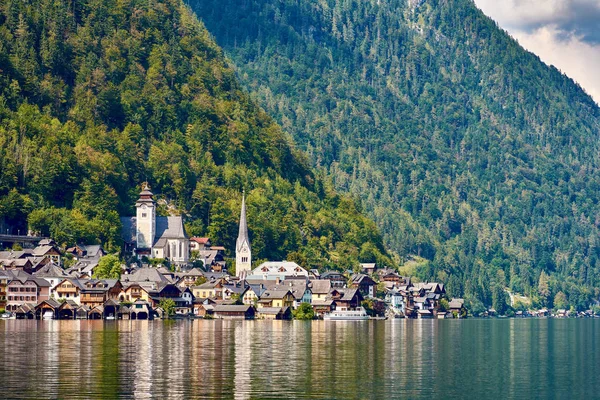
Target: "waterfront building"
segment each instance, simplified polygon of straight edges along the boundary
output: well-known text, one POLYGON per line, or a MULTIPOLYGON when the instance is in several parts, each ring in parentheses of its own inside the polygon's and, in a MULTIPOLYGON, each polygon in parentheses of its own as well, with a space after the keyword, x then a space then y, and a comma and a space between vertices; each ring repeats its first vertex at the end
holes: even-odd
POLYGON ((290 290, 284 289, 278 289, 274 290, 266 290, 263 294, 258 301, 258 308, 267 307, 274 307, 278 308, 287 307, 291 307, 294 302, 294 298, 290 290))
POLYGON ((49 298, 49 293, 50 285, 45 279, 37 278, 20 270, 7 270, 8 276, 8 282, 6 288, 7 295, 6 310, 9 311, 16 311, 21 305, 28 304, 35 306, 39 302, 49 298))
POLYGON ((255 315, 255 310, 252 306, 246 305, 214 305, 213 315, 215 319, 254 319, 255 315))

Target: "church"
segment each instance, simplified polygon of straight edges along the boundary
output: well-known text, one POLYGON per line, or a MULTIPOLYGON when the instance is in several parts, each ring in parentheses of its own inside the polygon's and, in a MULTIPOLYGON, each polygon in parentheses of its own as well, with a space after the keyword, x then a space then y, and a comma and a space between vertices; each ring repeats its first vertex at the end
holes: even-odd
POLYGON ((125 251, 135 254, 139 258, 143 257, 168 259, 172 264, 183 265, 188 264, 190 251, 189 239, 185 231, 182 216, 170 216, 166 217, 156 216, 156 203, 153 198, 153 194, 147 185, 145 185, 136 204, 136 217, 121 217, 122 227, 122 236, 125 243, 125 251))
POLYGON ((251 265, 252 260, 250 242, 248 232, 245 199, 245 193, 242 198, 242 204, 240 216, 239 229, 238 237, 236 243, 236 276, 243 280, 252 270, 251 265))

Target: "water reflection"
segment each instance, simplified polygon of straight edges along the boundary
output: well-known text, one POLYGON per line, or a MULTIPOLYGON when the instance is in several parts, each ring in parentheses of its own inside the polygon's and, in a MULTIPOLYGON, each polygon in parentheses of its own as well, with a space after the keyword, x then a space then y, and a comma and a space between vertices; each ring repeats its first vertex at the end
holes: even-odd
POLYGON ((515 398, 596 397, 600 387, 595 374, 600 361, 598 332, 600 320, 516 320, 416 321, 406 320, 355 322, 253 321, 12 321, 0 321, 0 368, 5 392, 12 398, 165 398, 176 399, 199 398, 441 398, 515 398))

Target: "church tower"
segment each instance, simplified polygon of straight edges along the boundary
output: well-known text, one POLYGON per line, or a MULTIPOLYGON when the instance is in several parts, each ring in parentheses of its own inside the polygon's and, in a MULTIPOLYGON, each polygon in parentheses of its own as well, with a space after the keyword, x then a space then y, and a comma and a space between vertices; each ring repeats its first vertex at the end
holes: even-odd
POLYGON ((245 192, 242 199, 241 215, 240 213, 239 233, 236 243, 236 275, 239 277, 245 277, 251 270, 251 250, 247 227, 247 223, 245 199, 245 192))
POLYGON ((153 195, 146 182, 145 184, 139 198, 136 203, 136 231, 137 249, 151 250, 153 245, 156 231, 155 202, 153 199, 153 195))

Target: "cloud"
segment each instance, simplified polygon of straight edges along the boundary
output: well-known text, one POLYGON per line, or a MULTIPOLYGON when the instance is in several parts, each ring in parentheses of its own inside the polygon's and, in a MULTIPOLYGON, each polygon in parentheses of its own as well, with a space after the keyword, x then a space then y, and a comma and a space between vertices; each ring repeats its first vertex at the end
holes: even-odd
POLYGON ((554 26, 545 26, 532 32, 518 31, 511 34, 524 48, 538 55, 543 61, 556 67, 580 84, 595 101, 600 105, 600 74, 597 69, 600 64, 600 45, 593 45, 572 34, 565 38, 561 32, 554 26))
POLYGON ((558 37, 565 40, 569 40, 569 35, 573 34, 585 42, 592 44, 600 44, 600 0, 475 0, 476 4, 487 15, 493 18, 503 27, 510 31, 516 29, 528 32, 534 32, 538 29, 548 25, 553 25, 559 34, 558 37))
POLYGON ((597 69, 600 64, 600 0, 475 0, 476 5, 487 15, 497 21, 500 26, 508 31, 523 47, 539 56, 543 61, 556 67, 577 82, 600 104, 600 74, 597 69))

